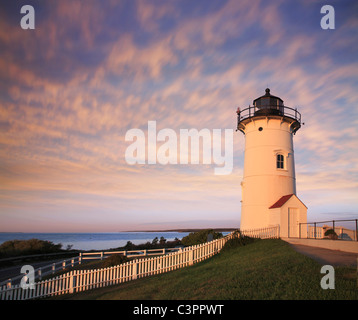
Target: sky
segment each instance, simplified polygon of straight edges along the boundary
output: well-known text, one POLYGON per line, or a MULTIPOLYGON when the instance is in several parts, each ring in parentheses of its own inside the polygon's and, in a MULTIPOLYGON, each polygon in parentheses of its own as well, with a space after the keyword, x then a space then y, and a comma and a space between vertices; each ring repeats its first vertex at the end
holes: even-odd
POLYGON ((241 183, 243 176, 245 136, 236 130, 236 109, 247 107, 269 87, 272 94, 281 98, 288 107, 298 108, 304 124, 294 137, 297 195, 308 207, 308 221, 358 218, 358 5, 356 1, 340 0, 328 2, 334 9, 335 29, 321 29, 323 1, 197 0, 105 0, 18 1, 4 0, 0 4, 0 232, 113 232, 129 230, 157 230, 183 228, 198 228, 239 227, 241 210, 241 183), (129 164, 124 155, 131 142, 124 138, 130 129, 140 129, 147 137, 148 121, 155 121, 158 130, 169 128, 179 135, 180 129, 233 130, 233 170, 227 175, 214 175, 215 164, 159 164, 129 164), (20 22, 25 15, 19 12, 24 4, 34 6, 35 29, 22 29, 20 22))

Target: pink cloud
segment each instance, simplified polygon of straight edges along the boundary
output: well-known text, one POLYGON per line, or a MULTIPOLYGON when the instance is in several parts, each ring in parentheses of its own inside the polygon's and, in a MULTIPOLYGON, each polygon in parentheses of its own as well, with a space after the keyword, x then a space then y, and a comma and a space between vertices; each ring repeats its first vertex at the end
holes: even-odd
POLYGON ((177 62, 177 58, 175 54, 171 49, 169 45, 169 40, 165 39, 155 42, 148 46, 140 49, 134 42, 132 36, 127 34, 128 35, 121 36, 113 46, 108 56, 105 66, 105 69, 119 75, 135 76, 136 81, 140 81, 143 76, 147 75, 155 79, 161 76, 162 70, 167 64, 173 64, 177 62))

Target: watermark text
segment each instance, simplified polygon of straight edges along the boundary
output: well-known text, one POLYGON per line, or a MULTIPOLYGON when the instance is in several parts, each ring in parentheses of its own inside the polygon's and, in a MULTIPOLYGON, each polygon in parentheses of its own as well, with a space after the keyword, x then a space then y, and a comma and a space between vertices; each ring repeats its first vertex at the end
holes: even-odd
POLYGON ((127 163, 131 165, 138 164, 159 164, 163 165, 172 164, 202 164, 207 165, 214 164, 219 166, 214 169, 215 175, 226 175, 232 173, 233 167, 233 129, 225 129, 223 138, 221 129, 213 129, 212 132, 208 129, 180 129, 178 138, 177 132, 172 129, 166 128, 157 132, 156 125, 156 121, 148 121, 148 125, 147 136, 142 129, 132 129, 128 130, 125 136, 125 141, 134 141, 127 148, 125 152, 125 159, 127 163))

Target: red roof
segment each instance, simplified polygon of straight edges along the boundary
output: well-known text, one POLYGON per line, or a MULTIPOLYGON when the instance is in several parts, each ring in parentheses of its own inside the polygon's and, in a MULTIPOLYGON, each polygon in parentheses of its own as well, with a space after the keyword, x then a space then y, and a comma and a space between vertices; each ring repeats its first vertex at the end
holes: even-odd
POLYGON ((269 208, 269 209, 278 208, 282 207, 293 195, 294 194, 290 194, 288 195, 282 196, 279 200, 270 207, 269 208))

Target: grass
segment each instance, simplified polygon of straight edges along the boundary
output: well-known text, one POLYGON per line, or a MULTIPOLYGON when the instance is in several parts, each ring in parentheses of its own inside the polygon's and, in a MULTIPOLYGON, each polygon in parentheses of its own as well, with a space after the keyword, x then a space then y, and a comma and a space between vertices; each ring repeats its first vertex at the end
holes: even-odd
POLYGON ((323 290, 319 284, 324 274, 320 274, 321 264, 295 251, 285 242, 281 240, 258 240, 251 244, 241 247, 236 247, 222 252, 218 255, 203 262, 181 269, 158 275, 140 279, 117 285, 69 295, 59 296, 55 299, 92 300, 202 300, 208 299, 213 300, 267 299, 294 300, 334 299, 345 300, 358 299, 358 293, 356 269, 351 267, 335 267, 335 290, 323 290))

